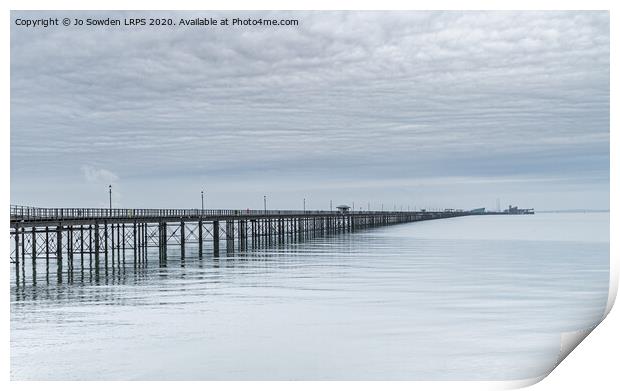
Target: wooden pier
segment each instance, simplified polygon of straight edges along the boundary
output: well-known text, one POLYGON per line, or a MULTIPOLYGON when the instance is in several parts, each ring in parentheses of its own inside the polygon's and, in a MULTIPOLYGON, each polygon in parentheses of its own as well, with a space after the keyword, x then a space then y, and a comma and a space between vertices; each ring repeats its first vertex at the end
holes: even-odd
POLYGON ((164 267, 168 258, 168 251, 172 246, 178 249, 176 258, 183 260, 187 257, 187 249, 190 244, 196 250, 199 259, 204 258, 206 246, 212 256, 219 256, 221 242, 225 243, 226 252, 302 240, 313 237, 349 232, 375 227, 426 220, 457 217, 473 214, 465 211, 416 211, 410 212, 364 211, 351 212, 276 210, 154 209, 39 208, 13 205, 10 212, 11 260, 15 265, 16 276, 18 281, 20 272, 24 275, 27 260, 31 263, 33 279, 36 279, 36 262, 46 262, 46 270, 55 263, 58 280, 62 280, 63 268, 70 272, 76 267, 96 274, 128 265, 138 268, 146 266, 151 259, 164 267))

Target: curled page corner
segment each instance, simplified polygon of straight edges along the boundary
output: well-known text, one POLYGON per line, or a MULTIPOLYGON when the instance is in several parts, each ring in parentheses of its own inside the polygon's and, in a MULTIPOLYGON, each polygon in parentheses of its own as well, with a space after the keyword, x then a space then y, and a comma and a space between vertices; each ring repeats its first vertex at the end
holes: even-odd
POLYGON ((556 367, 578 346, 600 323, 600 321, 590 328, 569 332, 562 333, 560 343, 560 351, 558 357, 554 366, 549 372, 549 373, 556 367))
POLYGON ((618 288, 618 274, 613 271, 613 263, 611 263, 609 292, 607 304, 603 314, 599 320, 591 327, 574 331, 565 332, 560 335, 560 350, 555 364, 541 376, 521 381, 510 382, 511 384, 506 388, 517 388, 526 387, 534 384, 542 380, 552 372, 580 343, 584 341, 591 332, 602 323, 614 306, 618 288))
POLYGON ((489 387, 488 390, 512 390, 519 389, 531 386, 539 382, 545 378, 549 374, 545 372, 545 374, 538 376, 530 378, 514 380, 495 381, 486 383, 489 387))
POLYGON ((606 317, 614 306, 618 290, 618 279, 619 275, 618 271, 614 262, 610 262, 610 281, 608 297, 607 304, 602 319, 606 317))
POLYGON ((577 330, 575 331, 565 332, 560 335, 560 349, 558 353, 558 356, 554 364, 546 370, 540 376, 524 379, 507 381, 502 383, 497 389, 501 389, 506 390, 523 388, 531 386, 541 381, 554 371, 554 369, 589 335, 600 323, 604 319, 604 315, 600 321, 593 326, 589 328, 577 330))

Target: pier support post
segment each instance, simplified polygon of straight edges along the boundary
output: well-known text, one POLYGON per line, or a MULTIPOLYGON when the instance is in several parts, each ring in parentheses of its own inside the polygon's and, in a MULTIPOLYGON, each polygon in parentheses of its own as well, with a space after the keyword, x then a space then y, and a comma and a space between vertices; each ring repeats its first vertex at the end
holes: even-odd
POLYGON ((219 221, 213 221, 213 227, 212 231, 213 241, 213 247, 214 255, 217 256, 219 255, 219 221))
POLYGON ((126 254, 126 236, 125 225, 123 222, 122 227, 122 253, 123 265, 125 264, 126 254))
POLYGON ((99 259, 100 243, 100 239, 99 224, 96 222, 94 226, 94 230, 95 236, 94 240, 95 250, 94 248, 95 256, 95 272, 98 273, 99 271, 99 259))
POLYGON ((137 264, 141 266, 142 250, 142 224, 140 223, 136 223, 136 252, 137 264))
POLYGON ((114 224, 112 224, 110 225, 111 235, 110 234, 111 242, 111 260, 112 266, 114 269, 115 263, 115 239, 114 224))
POLYGON ((116 230, 117 254, 118 264, 120 267, 121 259, 121 244, 120 228, 120 224, 117 224, 116 226, 116 230))
POLYGON ((32 257, 32 273, 33 283, 36 284, 36 262, 37 254, 36 233, 36 228, 32 227, 32 257))
POLYGON ((15 225, 14 233, 15 251, 15 270, 16 284, 19 284, 20 276, 19 270, 20 264, 19 245, 20 247, 19 232, 19 226, 15 225))
POLYGON ((69 226, 67 232, 67 251, 68 269, 71 273, 72 272, 74 267, 73 262, 74 258, 73 249, 73 226, 69 226))
POLYGON ((56 233, 56 248, 57 268, 57 272, 59 283, 62 279, 62 230, 63 228, 60 224, 57 228, 56 233))
POLYGON ((160 249, 159 256, 159 262, 160 266, 165 266, 167 257, 167 226, 166 222, 160 222, 159 227, 159 251, 160 249))
POLYGON ((34 227, 32 227, 32 239, 31 241, 32 243, 31 251, 32 261, 34 265, 36 262, 36 255, 37 257, 36 250, 36 228, 34 227))
POLYGON ((237 221, 238 240, 238 244, 239 250, 243 250, 243 242, 244 238, 243 231, 243 222, 241 219, 237 221))
MULTIPOLYGON (((32 277, 33 285, 36 285, 36 261, 37 254, 36 233, 36 229, 34 226, 32 229, 32 277)), ((24 280, 25 278, 25 271, 24 273, 24 280)))
POLYGON ((158 224, 158 257, 161 265, 162 251, 162 224, 160 221, 158 224))
POLYGON ((278 238, 280 243, 284 243, 285 233, 284 219, 280 218, 279 220, 278 218, 278 238))
POLYGON ((137 250, 138 245, 137 243, 138 239, 137 234, 137 223, 135 220, 133 223, 133 257, 134 267, 137 267, 137 250))
MULTIPOLYGON (((84 228, 81 224, 80 226, 80 265, 82 272, 84 269, 84 228)), ((47 236, 47 231, 46 234, 47 236)))
POLYGON ((146 266, 148 262, 148 223, 144 223, 143 226, 143 257, 144 265, 146 266))
POLYGON ((182 221, 180 223, 180 232, 181 252, 181 260, 184 260, 185 258, 185 223, 186 222, 182 221))
POLYGON ((203 224, 202 220, 198 220, 198 255, 199 259, 202 259, 203 255, 203 224))
POLYGON ((107 272, 108 264, 108 226, 107 221, 104 221, 104 256, 105 268, 107 272))
POLYGON ((19 251, 20 247, 19 232, 19 226, 17 225, 16 224, 14 232, 15 250, 15 256, 16 268, 18 269, 19 264, 20 260, 19 251))
POLYGON ((49 253, 49 228, 47 225, 45 228, 45 249, 46 265, 46 269, 50 268, 49 267, 49 258, 50 254, 49 253))
POLYGON ((21 231, 21 241, 22 245, 21 249, 22 269, 25 265, 26 251, 26 242, 25 231, 25 227, 22 227, 20 231, 21 231))
POLYGON ((234 251, 234 220, 227 220, 226 223, 226 230, 225 234, 226 240, 226 248, 229 253, 233 251, 234 251))
POLYGON ((89 225, 88 229, 89 231, 89 236, 88 234, 89 240, 89 245, 88 249, 89 253, 89 268, 92 271, 93 248, 93 234, 92 225, 89 225))
POLYGON ((167 259, 167 241, 168 237, 167 236, 167 223, 165 222, 164 221, 163 225, 164 243, 163 241, 164 251, 164 261, 168 260, 167 259))

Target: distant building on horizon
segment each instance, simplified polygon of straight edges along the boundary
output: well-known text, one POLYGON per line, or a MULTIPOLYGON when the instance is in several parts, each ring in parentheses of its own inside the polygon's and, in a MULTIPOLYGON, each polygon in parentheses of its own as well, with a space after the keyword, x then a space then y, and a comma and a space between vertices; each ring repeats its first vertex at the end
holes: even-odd
POLYGON ((504 213, 511 214, 534 214, 534 210, 533 208, 525 209, 520 209, 516 206, 509 205, 509 208, 505 210, 504 209, 504 213))

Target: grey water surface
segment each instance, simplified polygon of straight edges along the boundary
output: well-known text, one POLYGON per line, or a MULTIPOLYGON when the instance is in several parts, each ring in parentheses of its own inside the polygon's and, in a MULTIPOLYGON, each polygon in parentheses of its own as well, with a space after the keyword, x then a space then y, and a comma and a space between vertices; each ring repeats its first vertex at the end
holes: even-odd
POLYGON ((546 373, 557 360, 561 333, 591 327, 600 321, 607 301, 609 280, 609 213, 540 213, 533 216, 473 216, 396 225, 213 256, 209 253, 201 261, 194 255, 181 264, 171 247, 166 268, 151 257, 147 268, 135 271, 132 264, 94 279, 92 273, 75 270, 73 281, 59 283, 38 270, 35 285, 31 279, 18 283, 11 272, 11 377, 15 380, 77 379, 82 380, 171 380, 320 379, 503 380, 528 378, 546 373))

